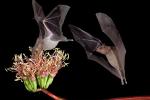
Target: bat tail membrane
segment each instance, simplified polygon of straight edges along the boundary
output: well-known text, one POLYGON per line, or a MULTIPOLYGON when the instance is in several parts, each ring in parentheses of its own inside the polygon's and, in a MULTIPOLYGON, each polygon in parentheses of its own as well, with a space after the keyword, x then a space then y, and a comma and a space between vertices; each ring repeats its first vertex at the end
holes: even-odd
POLYGON ((122 83, 127 83, 125 76, 125 67, 124 69, 125 65, 125 60, 126 50, 123 42, 120 35, 118 30, 117 29, 112 19, 107 15, 103 13, 96 13, 96 17, 97 17, 99 23, 102 30, 102 32, 103 32, 110 38, 114 45, 116 49, 116 55, 118 59, 120 66, 119 65, 122 76, 123 80, 122 78, 122 83))
POLYGON ((97 46, 98 48, 101 44, 101 41, 98 39, 94 37, 88 33, 77 27, 73 25, 69 25, 69 27, 72 33, 75 40, 76 41, 86 50, 84 51, 93 52, 97 49, 97 46))

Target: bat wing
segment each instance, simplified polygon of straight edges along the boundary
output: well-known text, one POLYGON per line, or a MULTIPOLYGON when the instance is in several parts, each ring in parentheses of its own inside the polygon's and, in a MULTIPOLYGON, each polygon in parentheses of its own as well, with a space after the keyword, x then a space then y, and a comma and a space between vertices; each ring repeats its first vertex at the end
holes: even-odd
POLYGON ((112 72, 110 73, 119 78, 121 78, 119 74, 116 69, 109 64, 108 61, 107 62, 104 58, 97 55, 95 55, 89 52, 86 52, 88 59, 89 59, 96 62, 101 65, 110 72, 112 72))
POLYGON ((73 25, 69 25, 69 27, 72 33, 75 40, 76 41, 86 50, 84 51, 93 52, 95 51, 97 47, 101 45, 101 41, 98 39, 94 37, 88 33, 77 27, 73 25))
POLYGON ((88 33, 77 27, 72 25, 69 25, 70 29, 73 34, 74 39, 83 47, 86 52, 88 59, 94 61, 103 66, 103 67, 109 71, 114 75, 119 78, 120 78, 120 76, 115 68, 111 66, 108 62, 109 61, 107 61, 103 58, 97 55, 94 55, 93 53, 96 49, 98 47, 102 44, 100 40, 94 37, 88 33))
POLYGON ((125 58, 126 50, 124 44, 118 31, 112 19, 107 15, 103 13, 96 13, 96 16, 103 32, 110 38, 115 46, 117 55, 120 65, 120 70, 122 74, 122 76, 126 82, 125 77, 125 68, 124 70, 125 62, 125 58))
MULTIPOLYGON (((44 37, 45 31, 44 26, 42 22, 45 17, 43 10, 43 8, 34 0, 32 0, 33 11, 34 13, 34 18, 38 24, 39 28, 39 34, 40 32, 39 37, 41 37, 39 38, 44 37)), ((36 42, 36 44, 37 44, 37 43, 36 42)))
MULTIPOLYGON (((44 19, 44 21, 43 21, 46 26, 51 32, 52 34, 53 32, 53 37, 50 39, 54 40, 58 40, 63 36, 62 31, 62 26, 64 22, 66 16, 70 8, 69 6, 65 5, 59 5, 55 7, 44 19)), ((48 33, 47 35, 49 35, 48 33)))
POLYGON ((45 17, 42 7, 34 0, 32 0, 32 4, 34 13, 34 17, 35 19, 38 23, 44 19, 45 17))
POLYGON ((102 44, 100 40, 94 37, 88 33, 77 27, 72 25, 69 25, 70 29, 73 34, 74 39, 83 47, 86 52, 88 59, 96 62, 101 65, 106 69, 112 73, 114 75, 119 78, 120 78, 120 76, 115 68, 110 65, 104 58, 97 55, 94 55, 93 53, 96 49, 98 47, 102 45, 100 44, 102 44))

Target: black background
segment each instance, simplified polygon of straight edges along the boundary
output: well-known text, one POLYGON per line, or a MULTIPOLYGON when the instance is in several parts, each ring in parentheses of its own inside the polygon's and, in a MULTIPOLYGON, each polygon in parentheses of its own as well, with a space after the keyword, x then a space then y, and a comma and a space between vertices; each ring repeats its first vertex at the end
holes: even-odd
MULTIPOLYGON (((63 28, 64 35, 68 37, 68 38, 72 38, 72 35, 69 30, 68 24, 72 24, 77 26, 108 43, 107 39, 102 32, 100 28, 94 13, 101 12, 108 14, 114 21, 119 31, 124 42, 125 46, 127 50, 126 59, 126 73, 128 84, 123 86, 121 84, 119 79, 112 75, 100 65, 92 61, 87 60, 86 55, 82 47, 78 43, 74 42, 62 43, 64 42, 59 43, 58 47, 64 50, 70 54, 69 67, 64 68, 60 70, 52 84, 48 90, 59 96, 66 98, 68 100, 98 100, 111 98, 116 97, 136 96, 145 95, 150 95, 150 77, 149 50, 149 27, 148 16, 149 12, 146 3, 142 2, 126 0, 122 1, 110 0, 88 0, 90 1, 84 0, 37 0, 43 7, 46 14, 50 12, 52 8, 59 4, 66 4, 72 7, 71 8, 66 18, 63 28)), ((24 98, 27 99, 38 99, 49 100, 49 97, 42 93, 30 93, 26 91, 22 83, 14 81, 15 77, 15 73, 7 72, 6 73, 5 68, 12 66, 12 57, 16 54, 23 53, 28 53, 28 47, 33 46, 35 42, 38 35, 38 27, 33 17, 33 13, 31 0, 17 0, 13 1, 9 0, 10 1, 1 2, 1 18, 0 55, 0 96, 5 98, 20 99, 24 98)))

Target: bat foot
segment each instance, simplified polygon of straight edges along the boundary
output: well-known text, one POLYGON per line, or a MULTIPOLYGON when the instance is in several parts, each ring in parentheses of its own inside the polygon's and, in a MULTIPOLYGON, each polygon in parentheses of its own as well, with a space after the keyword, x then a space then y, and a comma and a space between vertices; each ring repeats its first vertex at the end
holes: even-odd
POLYGON ((121 82, 122 85, 126 85, 127 84, 127 80, 126 79, 122 79, 121 82))

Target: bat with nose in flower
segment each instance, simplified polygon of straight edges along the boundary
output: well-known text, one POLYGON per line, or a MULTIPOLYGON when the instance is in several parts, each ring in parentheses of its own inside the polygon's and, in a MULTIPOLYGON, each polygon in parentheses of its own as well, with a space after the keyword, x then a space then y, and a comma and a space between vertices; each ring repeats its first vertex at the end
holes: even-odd
POLYGON ((46 17, 43 10, 41 6, 34 0, 32 0, 33 11, 34 13, 34 18, 38 24, 39 28, 39 36, 36 42, 36 43, 35 47, 38 43, 42 43, 42 48, 45 50, 50 50, 54 48, 58 45, 59 42, 64 41, 64 42, 73 41, 73 39, 66 39, 68 38, 64 36, 62 30, 62 26, 66 17, 67 14, 70 8, 68 5, 57 5, 46 17))
POLYGON ((69 6, 65 5, 59 5, 57 6, 45 17, 42 7, 34 0, 32 0, 33 9, 34 13, 34 17, 39 27, 39 36, 36 41, 35 46, 34 44, 33 48, 30 48, 31 54, 30 58, 29 56, 28 58, 25 54, 15 55, 14 59, 13 66, 7 69, 7 70, 11 71, 16 72, 16 77, 15 81, 20 80, 23 82, 26 89, 27 90, 31 92, 36 92, 41 91, 45 93, 50 96, 56 100, 61 100, 63 99, 58 97, 46 90, 52 83, 54 78, 60 69, 68 65, 65 61, 69 59, 69 54, 64 52, 64 51, 57 48, 55 48, 60 41, 66 41, 64 42, 71 41, 72 41, 72 39, 68 39, 63 35, 62 30, 62 26, 64 22, 66 15, 70 8, 69 6), (50 52, 45 52, 46 50, 50 50, 54 52, 51 55, 50 52))

